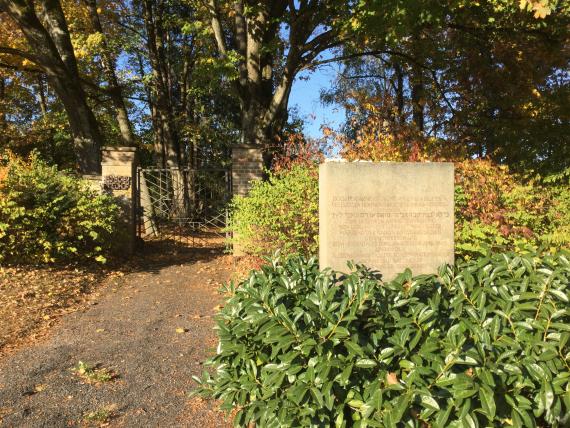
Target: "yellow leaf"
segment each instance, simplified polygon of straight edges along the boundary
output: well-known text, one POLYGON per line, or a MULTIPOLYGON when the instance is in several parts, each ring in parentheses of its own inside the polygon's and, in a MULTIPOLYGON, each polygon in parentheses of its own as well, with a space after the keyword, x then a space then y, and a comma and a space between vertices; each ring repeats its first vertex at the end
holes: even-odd
POLYGON ((388 385, 394 385, 399 383, 398 381, 397 374, 395 373, 391 372, 386 375, 386 381, 388 385))

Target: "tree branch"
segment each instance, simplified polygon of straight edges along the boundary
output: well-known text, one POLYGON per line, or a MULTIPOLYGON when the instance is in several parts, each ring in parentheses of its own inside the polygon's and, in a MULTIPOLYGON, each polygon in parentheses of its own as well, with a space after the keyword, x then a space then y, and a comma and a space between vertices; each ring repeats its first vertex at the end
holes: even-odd
POLYGON ((132 32, 141 38, 142 41, 145 42, 147 41, 146 36, 141 32, 129 25, 118 20, 116 23, 121 27, 126 29, 132 32))
POLYGON ((221 55, 223 56, 227 56, 227 49, 224 37, 220 19, 219 14, 215 0, 209 0, 208 6, 211 18, 211 24, 214 34, 217 45, 221 55))
POLYGON ((3 62, 4 61, 0 61, 0 68, 1 68, 7 69, 15 71, 31 73, 38 74, 45 74, 42 70, 38 69, 29 68, 21 66, 21 67, 3 62))
POLYGON ((311 63, 309 66, 302 67, 305 69, 313 68, 322 65, 367 56, 379 57, 384 54, 402 57, 424 69, 430 72, 433 81, 438 91, 452 113, 456 113, 456 111, 452 104, 447 97, 445 91, 437 79, 437 73, 434 69, 419 61, 411 55, 402 52, 391 50, 374 50, 376 51, 371 51, 356 53, 328 59, 311 63))
MULTIPOLYGON (((330 41, 333 40, 336 33, 334 30, 329 30, 316 36, 309 41, 308 41, 301 47, 300 51, 304 53, 311 51, 317 51, 322 52, 323 49, 321 47, 322 45, 327 43, 330 45, 330 41)), ((338 41, 333 44, 340 44, 340 41, 338 41)))
POLYGON ((23 51, 19 49, 12 48, 3 46, 0 46, 0 53, 2 53, 21 57, 29 60, 38 65, 41 63, 40 58, 33 54, 28 52, 23 51))

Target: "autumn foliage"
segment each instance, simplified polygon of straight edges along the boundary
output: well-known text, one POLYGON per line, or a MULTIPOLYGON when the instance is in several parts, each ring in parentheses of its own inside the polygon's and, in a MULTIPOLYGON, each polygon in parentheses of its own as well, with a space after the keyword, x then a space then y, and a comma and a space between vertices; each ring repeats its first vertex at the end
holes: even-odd
POLYGON ((459 149, 434 138, 424 138, 411 126, 392 126, 385 119, 385 111, 379 110, 373 102, 358 104, 369 109, 366 122, 360 124, 354 138, 344 133, 325 129, 325 141, 307 140, 295 134, 284 144, 285 150, 274 160, 275 173, 268 182, 259 184, 248 197, 237 199, 234 205, 234 228, 238 229, 242 245, 251 255, 269 255, 279 249, 289 253, 298 251, 316 253, 316 238, 318 234, 318 190, 315 164, 323 160, 323 151, 339 155, 346 160, 393 161, 453 161, 455 166, 455 227, 456 255, 462 258, 474 258, 494 251, 540 249, 553 250, 570 247, 570 193, 567 176, 563 176, 556 185, 548 184, 541 177, 524 177, 511 171, 508 166, 498 164, 487 158, 469 158, 459 149))
POLYGON ((466 153, 461 147, 447 141, 432 137, 426 137, 414 124, 401 121, 394 120, 395 112, 391 100, 386 97, 370 97, 356 91, 351 93, 352 101, 345 106, 349 112, 349 122, 346 127, 355 131, 347 133, 327 127, 323 128, 324 140, 329 151, 337 153, 343 158, 349 160, 394 161, 448 161, 464 158, 466 153))

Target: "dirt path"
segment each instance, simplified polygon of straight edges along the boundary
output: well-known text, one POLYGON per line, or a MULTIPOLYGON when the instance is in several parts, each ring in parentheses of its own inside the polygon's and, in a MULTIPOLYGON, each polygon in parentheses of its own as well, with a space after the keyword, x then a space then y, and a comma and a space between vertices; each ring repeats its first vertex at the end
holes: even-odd
POLYGON ((218 427, 227 425, 212 403, 197 399, 189 400, 187 394, 193 387, 191 376, 203 372, 202 362, 216 347, 212 316, 221 299, 217 291, 220 284, 228 279, 232 266, 227 257, 208 249, 187 254, 183 259, 169 260, 144 259, 141 263, 141 270, 125 275, 116 283, 108 283, 86 310, 67 315, 49 338, 32 346, 24 348, 0 361, 0 427, 30 427, 111 426, 146 427, 152 426, 171 427, 183 426, 218 427), (92 382, 73 371, 80 361, 115 372, 116 379, 103 382, 92 382), (107 415, 113 417, 105 423, 107 415))

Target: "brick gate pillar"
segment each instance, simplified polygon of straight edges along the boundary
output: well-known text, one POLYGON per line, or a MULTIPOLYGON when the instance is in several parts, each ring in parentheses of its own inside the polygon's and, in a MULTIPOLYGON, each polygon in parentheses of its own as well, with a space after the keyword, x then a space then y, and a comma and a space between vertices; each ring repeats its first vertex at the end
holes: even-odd
POLYGON ((111 194, 119 200, 123 208, 123 222, 119 236, 120 241, 118 246, 127 254, 133 254, 135 248, 136 236, 136 218, 135 214, 136 204, 136 187, 137 159, 135 147, 104 147, 102 150, 102 190, 111 194))
POLYGON ((232 191, 233 195, 237 195, 246 196, 251 186, 251 182, 255 180, 260 180, 263 176, 263 162, 262 151, 259 146, 245 145, 241 145, 232 147, 232 191))
MULTIPOLYGON (((263 179, 263 162, 262 151, 259 146, 247 145, 239 145, 232 148, 232 195, 246 196, 250 190, 252 181, 263 179)), ((233 245, 233 255, 237 257, 245 255, 244 251, 235 243, 233 245)))

